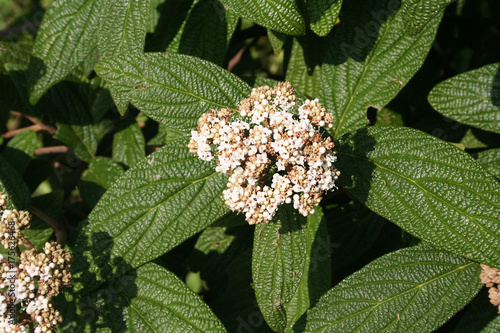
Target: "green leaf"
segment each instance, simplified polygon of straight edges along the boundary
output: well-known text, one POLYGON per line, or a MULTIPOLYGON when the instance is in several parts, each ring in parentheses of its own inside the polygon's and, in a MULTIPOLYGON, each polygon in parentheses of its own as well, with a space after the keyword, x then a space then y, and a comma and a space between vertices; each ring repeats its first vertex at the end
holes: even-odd
POLYGON ((151 0, 151 9, 150 9, 148 18, 147 23, 147 30, 146 28, 147 33, 154 33, 156 27, 160 19, 161 15, 161 11, 162 5, 167 1, 165 0, 151 0))
POLYGON ((226 45, 229 45, 232 37, 238 25, 238 24, 240 17, 238 14, 229 9, 224 7, 226 20, 227 24, 227 36, 226 45))
POLYGON ((491 149, 479 152, 476 155, 478 162, 488 171, 493 175, 499 179, 500 179, 500 147, 495 149, 491 149))
POLYGON ((500 241, 499 204, 500 184, 491 176, 469 155, 453 145, 414 129, 394 127, 376 127, 360 130, 339 139, 337 167, 341 172, 339 183, 346 188, 351 196, 364 204, 371 210, 388 219, 416 237, 451 251, 495 267, 500 265, 500 249, 497 245, 500 241))
POLYGON ((375 123, 376 126, 404 126, 404 122, 403 115, 390 108, 386 106, 377 112, 377 117, 375 123))
POLYGON ((302 278, 296 291, 290 302, 285 305, 287 316, 287 332, 293 328, 293 324, 299 319, 306 310, 315 305, 319 298, 330 288, 332 276, 331 275, 331 262, 330 258, 331 252, 331 243, 328 234, 326 223, 321 207, 317 206, 315 214, 307 216, 307 248, 306 259, 303 269, 302 278))
POLYGON ((74 92, 69 85, 64 84, 60 84, 50 90, 51 101, 55 104, 51 112, 56 118, 58 129, 54 138, 60 141, 69 147, 75 154, 79 158, 88 162, 95 157, 97 149, 97 140, 95 134, 95 130, 92 117, 89 111, 85 107, 80 95, 74 92))
POLYGON ((418 36, 412 37, 405 34, 401 10, 398 10, 398 2, 390 0, 374 1, 355 1, 343 3, 343 18, 336 31, 333 41, 326 52, 328 55, 322 68, 322 79, 318 97, 326 109, 334 113, 334 126, 330 131, 335 138, 346 132, 363 127, 368 124, 366 113, 369 107, 380 109, 392 100, 422 65, 434 40, 441 15, 437 15, 418 36))
POLYGON ((226 11, 223 5, 217 0, 200 0, 195 2, 189 12, 188 17, 173 42, 168 49, 169 52, 176 52, 201 58, 219 65, 223 64, 229 37, 228 30, 229 23, 234 30, 235 24, 233 16, 233 22, 227 22, 226 17, 226 11))
POLYGON ((119 0, 117 1, 108 1, 103 3, 99 20, 99 26, 97 36, 99 55, 101 59, 125 53, 143 53, 147 22, 151 6, 151 0, 119 0))
POLYGON ((293 38, 293 42, 290 57, 286 71, 286 81, 288 81, 297 89, 311 98, 317 98, 321 84, 321 66, 323 62, 324 54, 326 47, 331 41, 331 37, 320 38, 309 32, 306 36, 293 38))
POLYGON ((242 80, 225 70, 209 62, 185 55, 149 53, 143 56, 129 55, 122 55, 102 61, 96 65, 97 74, 107 80, 111 87, 125 95, 131 100, 132 104, 152 118, 171 127, 185 130, 194 129, 201 114, 208 112, 212 108, 236 108, 240 101, 249 96, 251 89, 242 80))
POLYGON ((72 310, 72 320, 65 320, 64 331, 103 332, 204 332, 222 333, 226 331, 223 325, 206 304, 177 277, 171 272, 154 263, 147 263, 136 270, 132 270, 91 293, 83 296, 68 304, 60 304, 58 308, 65 308, 76 303, 79 309, 72 310))
POLYGON ((174 332, 226 332, 225 328, 213 314, 209 307, 178 278, 172 273, 157 265, 149 263, 137 269, 137 278, 135 282, 137 287, 137 296, 131 297, 130 316, 127 321, 129 331, 149 331, 154 332, 163 331, 167 327, 174 332))
POLYGON ((1 155, 8 161, 9 161, 19 174, 22 176, 34 154, 34 152, 37 146, 37 136, 35 132, 31 130, 23 130, 10 140, 1 155))
POLYGON ((308 233, 307 219, 287 205, 280 208, 274 220, 269 223, 263 223, 256 226, 255 231, 252 264, 252 270, 253 284, 258 304, 266 321, 271 328, 278 332, 283 331, 287 325, 287 315, 285 309, 286 304, 290 302, 296 292, 305 271, 308 233))
MULTIPOLYGON (((223 277, 226 272, 227 267, 235 257, 239 255, 246 249, 251 247, 252 243, 252 239, 249 234, 253 230, 247 225, 235 227, 211 227, 204 230, 198 239, 189 260, 190 269, 195 272, 200 272, 202 279, 210 283, 210 289, 213 289, 213 284, 225 284, 223 277)), ((235 218, 235 214, 231 214, 232 217, 235 218)))
POLYGON ((28 101, 26 89, 26 70, 29 64, 31 51, 34 43, 34 38, 28 33, 22 35, 21 40, 16 42, 0 41, 0 46, 4 51, 0 52, 0 100, 5 101, 0 106, 0 114, 4 125, 8 121, 3 118, 8 116, 10 110, 15 110, 32 115, 33 111, 28 101))
POLYGON ((19 174, 13 166, 6 160, 0 155, 0 192, 8 195, 10 198, 6 208, 11 209, 15 208, 20 209, 27 209, 30 203, 30 192, 27 186, 19 174))
POLYGON ((485 130, 500 133, 500 63, 495 63, 456 76, 442 82, 435 86, 429 95, 428 99, 433 108, 445 116, 462 123, 476 127, 485 130))
POLYGON ((340 268, 352 263, 358 259, 373 245, 385 222, 385 220, 362 205, 356 202, 349 203, 335 207, 327 216, 328 225, 331 237, 331 241, 333 249, 332 258, 332 265, 336 268, 340 268))
POLYGON ((227 46, 236 27, 239 17, 237 14, 226 8, 217 0, 189 0, 176 4, 172 2, 169 9, 165 6, 164 11, 166 15, 172 15, 170 20, 165 19, 165 24, 163 25, 161 33, 155 34, 148 44, 147 51, 166 51, 169 53, 178 53, 195 56, 212 62, 222 66, 225 58, 227 46))
MULTIPOLYGON (((216 173, 214 164, 201 161, 196 155, 188 152, 186 140, 178 140, 162 148, 139 162, 116 181, 113 185, 102 197, 89 216, 91 233, 99 234, 108 233, 111 237, 114 245, 110 253, 112 258, 121 257, 134 268, 163 254, 209 225, 228 211, 222 199, 222 190, 226 187, 227 175, 216 173)), ((101 246, 111 246, 110 242, 101 246)))
POLYGON ((414 36, 418 34, 424 27, 427 23, 445 9, 450 4, 456 0, 402 0, 402 9, 404 22, 407 34, 414 36))
POLYGON ((162 146, 171 142, 176 141, 176 140, 184 137, 186 133, 174 129, 164 125, 160 123, 159 125, 158 123, 158 132, 154 137, 150 139, 147 143, 148 146, 162 146))
POLYGON ((113 160, 124 164, 125 166, 130 167, 134 165, 139 161, 145 157, 145 139, 141 129, 138 124, 135 118, 131 116, 128 117, 117 124, 116 132, 113 137, 113 143, 112 152, 113 160))
POLYGON ((267 333, 273 332, 266 323, 259 309, 255 296, 254 290, 251 286, 252 281, 251 274, 252 249, 248 249, 233 260, 227 268, 228 279, 223 281, 227 281, 227 288, 219 296, 210 302, 210 306, 229 332, 250 332, 267 333))
POLYGON ((31 226, 29 229, 23 230, 23 233, 36 248, 40 251, 42 251, 45 244, 54 233, 53 227, 48 225, 47 221, 43 220, 34 213, 33 207, 34 207, 57 223, 58 223, 62 210, 64 195, 63 191, 54 191, 46 194, 37 196, 32 199, 30 209, 32 216, 31 226))
POLYGON ((314 308, 307 312, 307 322, 303 331, 298 326, 296 332, 367 332, 398 331, 423 333, 433 331, 447 321, 473 298, 481 287, 478 276, 481 270, 478 264, 447 252, 443 252, 429 245, 421 245, 394 252, 379 258, 347 278, 323 296, 314 308))
POLYGON ((111 187, 111 186, 124 172, 123 168, 117 163, 111 160, 110 158, 98 156, 90 162, 88 168, 83 172, 81 177, 78 182, 78 187, 80 191, 80 194, 84 202, 86 202, 89 207, 93 208, 107 189, 111 187))
POLYGON ((273 50, 275 54, 279 54, 286 41, 287 37, 287 35, 273 30, 271 29, 267 29, 267 34, 269 41, 271 44, 273 48, 273 50))
POLYGON ((52 85, 60 81, 74 69, 79 63, 83 61, 95 46, 95 30, 97 26, 101 4, 101 0, 54 0, 45 13, 32 51, 33 57, 30 64, 29 73, 29 80, 32 84, 30 95, 30 104, 35 104, 52 85))
MULTIPOLYGON (((97 33, 97 41, 100 59, 108 58, 119 54, 130 53, 141 53, 143 52, 146 35, 147 21, 151 7, 151 0, 142 0, 138 1, 130 0, 121 0, 117 1, 105 1, 102 6, 99 21, 99 27, 97 33)), ((117 108, 122 115, 126 112, 129 101, 111 88, 110 92, 117 108)))
POLYGON ((331 31, 335 24, 339 15, 343 0, 306 0, 309 21, 310 21, 310 29, 320 36, 325 36, 331 31))
POLYGON ((221 2, 225 4, 229 8, 233 10, 241 16, 267 28, 269 28, 290 35, 302 35, 305 31, 305 22, 298 8, 296 1, 290 0, 284 0, 280 1, 276 0, 251 0, 247 1, 233 0, 222 0, 221 2))
POLYGON ((16 41, 8 41, 4 40, 0 41, 0 45, 5 51, 0 53, 0 64, 3 64, 0 67, 0 74, 8 74, 8 69, 3 67, 7 64, 15 64, 21 66, 25 69, 28 67, 30 60, 30 54, 34 44, 34 39, 32 35, 26 33, 22 35, 20 40, 16 41))

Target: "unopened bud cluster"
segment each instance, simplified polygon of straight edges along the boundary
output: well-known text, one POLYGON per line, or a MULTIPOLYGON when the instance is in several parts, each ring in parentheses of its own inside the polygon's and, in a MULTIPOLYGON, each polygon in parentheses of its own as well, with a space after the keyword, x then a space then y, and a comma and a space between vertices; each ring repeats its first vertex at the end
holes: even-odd
POLYGON ((58 244, 54 242, 47 242, 42 253, 31 245, 21 231, 29 227, 30 217, 28 212, 4 209, 7 199, 4 194, 0 194, 0 207, 2 211, 0 226, 2 234, 1 242, 8 251, 8 257, 0 256, 2 267, 0 286, 0 332, 50 332, 62 322, 62 318, 59 312, 53 308, 51 299, 60 293, 62 287, 71 285, 70 265, 71 255, 58 244))
POLYGON ((290 203, 303 215, 314 214, 314 208, 321 200, 324 192, 335 188, 335 181, 340 173, 332 166, 336 158, 333 151, 334 144, 329 137, 325 139, 319 131, 320 127, 332 127, 333 117, 317 100, 307 100, 299 106, 291 84, 287 82, 277 84, 274 88, 266 86, 253 89, 250 97, 240 102, 239 110, 226 109, 212 110, 200 117, 197 131, 192 131, 189 146, 190 152, 198 154, 200 159, 210 161, 216 156, 218 160, 216 171, 231 175, 224 194, 225 202, 231 210, 244 213, 249 224, 267 222, 272 219, 281 204, 290 203))
POLYGON ((499 312, 500 314, 500 291, 499 287, 500 283, 500 271, 499 269, 487 266, 488 265, 481 264, 482 271, 480 275, 481 283, 485 284, 489 289, 489 295, 490 301, 494 306, 498 306, 499 312))

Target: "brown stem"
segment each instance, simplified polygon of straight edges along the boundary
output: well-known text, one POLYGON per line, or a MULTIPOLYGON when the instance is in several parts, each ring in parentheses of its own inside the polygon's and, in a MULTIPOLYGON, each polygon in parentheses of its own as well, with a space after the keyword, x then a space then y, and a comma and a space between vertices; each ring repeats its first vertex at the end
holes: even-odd
MULTIPOLYGON (((29 249, 35 248, 33 244, 23 235, 21 235, 21 240, 24 246, 29 249)), ((20 253, 19 252, 18 257, 20 257, 20 253)))
POLYGON ((46 147, 35 149, 34 154, 37 156, 48 154, 66 153, 69 151, 68 147, 64 146, 60 145, 62 146, 56 146, 46 147))
POLYGON ((228 71, 232 71, 237 64, 241 61, 242 56, 247 49, 250 44, 246 44, 238 51, 228 63, 228 67, 227 69, 228 71))
POLYGON ((253 46, 257 41, 259 37, 255 37, 250 43, 246 44, 235 54, 231 60, 230 61, 229 59, 227 71, 232 71, 237 64, 241 61, 242 56, 246 50, 253 46))
POLYGON ((40 122, 33 125, 9 131, 3 134, 2 133, 2 137, 7 138, 11 138, 15 136, 24 130, 28 129, 32 130, 36 132, 41 131, 47 131, 50 135, 54 135, 55 134, 57 130, 53 127, 40 122))

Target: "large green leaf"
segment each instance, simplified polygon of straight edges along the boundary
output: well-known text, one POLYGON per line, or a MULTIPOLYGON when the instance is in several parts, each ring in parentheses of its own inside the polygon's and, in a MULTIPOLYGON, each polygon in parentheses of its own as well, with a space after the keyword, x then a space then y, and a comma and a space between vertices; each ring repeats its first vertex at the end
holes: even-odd
POLYGON ((444 8, 456 0, 402 0, 403 17, 406 30, 408 34, 414 36, 418 34, 430 20, 440 13, 444 8))
POLYGON ((27 97, 26 86, 26 70, 29 64, 31 51, 34 43, 34 38, 29 34, 23 34, 21 40, 14 42, 4 40, 0 42, 0 47, 5 50, 0 53, 0 100, 4 101, 0 106, 0 118, 3 123, 1 130, 4 131, 9 111, 14 110, 29 114, 34 114, 27 97), (23 82, 21 85, 19 81, 23 82))
MULTIPOLYGON (((211 289, 213 284, 221 285, 222 283, 225 287, 225 282, 222 278, 226 273, 226 269, 233 259, 241 254, 245 249, 251 248, 252 240, 250 234, 253 230, 247 225, 235 227, 211 227, 202 232, 195 245, 189 261, 191 270, 195 272, 199 271, 203 280, 208 282, 211 289)), ((234 213, 229 215, 235 220, 234 213)), ((236 219, 241 219, 237 216, 236 219)))
POLYGON ((222 190, 226 187, 227 176, 215 172, 215 164, 201 161, 196 155, 188 152, 186 140, 178 140, 162 148, 138 163, 117 180, 113 185, 102 197, 89 216, 91 232, 98 234, 107 233, 112 239, 112 243, 102 244, 104 248, 114 242, 111 257, 121 257, 134 268, 163 254, 212 223, 228 211, 222 199, 222 190))
POLYGON ((306 266, 306 259, 308 231, 307 219, 292 208, 287 205, 281 207, 274 220, 269 223, 262 223, 255 228, 252 268, 253 285, 260 309, 269 326, 279 332, 283 331, 287 325, 287 316, 285 307, 292 299, 304 274, 307 274, 306 266))
POLYGON ((107 157, 98 156, 90 162, 87 169, 82 174, 78 182, 78 187, 83 201, 86 202, 89 207, 93 208, 104 193, 124 172, 123 168, 117 163, 107 157))
POLYGON ((127 96, 132 104, 152 118, 169 126, 182 129, 195 129, 199 117, 213 108, 220 108, 225 107, 236 108, 240 101, 250 95, 250 87, 237 77, 212 63, 186 55, 150 53, 141 56, 133 55, 121 55, 99 62, 96 67, 97 73, 108 82, 112 88, 127 96))
POLYGON ((78 158, 88 162, 94 158, 97 150, 97 140, 94 126, 92 116, 84 103, 80 94, 74 91, 72 86, 61 83, 49 91, 53 108, 50 112, 57 122, 58 129, 54 137, 69 147, 78 158))
POLYGON ((413 235, 451 251, 495 267, 500 266, 500 223, 499 219, 500 203, 500 184, 491 176, 469 155, 453 145, 414 129, 394 127, 377 127, 361 130, 342 137, 339 141, 337 166, 342 173, 338 182, 356 199, 381 216, 385 217, 413 235))
POLYGON ((95 31, 98 24, 98 18, 102 0, 55 0, 51 4, 44 15, 32 53, 33 57, 31 61, 29 73, 32 86, 30 94, 30 102, 34 105, 52 85, 60 81, 74 69, 79 63, 83 61, 95 46, 95 31))
POLYGON ((331 30, 334 26, 337 20, 342 4, 343 0, 306 0, 306 2, 310 27, 317 35, 322 36, 326 36, 331 30))
POLYGON ((228 42, 228 28, 235 25, 233 16, 233 21, 229 27, 226 18, 226 11, 223 5, 217 0, 199 0, 194 2, 193 6, 190 8, 186 18, 168 48, 168 52, 178 53, 195 56, 210 61, 219 65, 223 64, 228 42))
MULTIPOLYGON (((99 25, 97 33, 97 41, 100 59, 126 53, 141 53, 143 52, 146 35, 147 21, 151 7, 151 0, 120 0, 118 1, 104 1, 99 19, 99 25)), ((111 89, 111 93, 117 107, 121 114, 124 114, 128 106, 128 100, 111 89)))
POLYGON ((331 37, 320 38, 310 32, 305 36, 297 37, 293 38, 292 48, 286 71, 286 80, 290 82, 294 87, 312 98, 316 98, 320 89, 321 83, 321 67, 328 42, 331 42, 331 37))
POLYGON ((222 321, 229 332, 249 332, 270 333, 274 332, 267 324, 259 309, 252 286, 251 268, 252 254, 252 249, 248 249, 233 260, 227 268, 227 272, 228 278, 223 280, 226 284, 225 291, 212 301, 210 305, 217 317, 222 321))
POLYGON ((229 8, 233 10, 241 16, 267 28, 291 35, 302 35, 305 31, 305 21, 299 10, 295 0, 251 0, 247 1, 233 0, 222 0, 221 2, 225 4, 229 8))
POLYGON ((135 117, 130 116, 118 123, 116 132, 113 137, 113 145, 112 152, 113 160, 124 164, 125 166, 130 167, 136 164, 140 160, 145 157, 145 139, 141 129, 136 121, 135 117))
POLYGON ((322 297, 314 308, 307 312, 307 322, 303 331, 304 324, 297 326, 297 332, 412 332, 422 333, 431 332, 443 324, 468 303, 480 289, 481 285, 478 277, 481 270, 478 264, 447 252, 443 252, 429 245, 422 245, 393 252, 374 261, 347 278, 322 297))
POLYGON ((476 154, 478 160, 481 165, 493 175, 500 179, 500 147, 495 149, 491 149, 480 152, 476 154))
POLYGON ((30 203, 30 192, 27 186, 19 174, 13 166, 6 160, 0 155, 0 192, 8 195, 10 199, 7 206, 8 209, 14 209, 12 208, 23 209, 27 209, 30 203))
POLYGON ((138 52, 142 53, 145 41, 147 21, 151 6, 151 0, 120 0, 116 1, 108 1, 103 3, 99 20, 99 26, 97 36, 99 54, 100 58, 105 58, 117 55, 121 53, 129 53, 138 52))
POLYGON ((307 216, 307 239, 306 260, 303 266, 304 270, 298 288, 290 302, 285 304, 285 308, 287 316, 287 331, 291 330, 294 324, 308 308, 314 306, 317 301, 331 286, 331 262, 330 257, 332 249, 323 213, 321 207, 315 207, 315 214, 307 216))
MULTIPOLYGON (((23 234, 29 239, 30 243, 34 245, 39 251, 43 251, 44 245, 54 233, 54 227, 59 227, 49 225, 46 218, 44 219, 33 213, 35 207, 57 224, 60 224, 59 220, 62 210, 64 199, 64 192, 56 190, 45 194, 34 197, 31 202, 30 209, 32 216, 31 225, 29 229, 23 230, 23 234)), ((60 229, 56 231, 56 237, 60 240, 66 241, 64 235, 62 240, 61 236, 65 234, 60 229)))
POLYGON ((435 86, 429 95, 428 100, 435 110, 446 116, 459 122, 485 130, 500 133, 500 63, 495 63, 456 76, 442 82, 435 86))
POLYGON ((160 19, 161 15, 161 9, 164 4, 167 0, 151 0, 150 3, 151 3, 151 7, 147 21, 147 30, 146 28, 147 33, 154 33, 156 27, 160 19))
POLYGON ((376 214, 357 202, 350 202, 350 203, 338 206, 331 210, 327 216, 328 226, 331 236, 331 240, 333 249, 332 258, 332 266, 338 269, 354 262, 362 256, 373 245, 383 226, 386 220, 376 214))
POLYGON ((37 146, 37 136, 35 131, 29 130, 23 130, 10 140, 1 155, 14 166, 18 173, 22 176, 34 154, 34 152, 37 146))
POLYGON ((239 18, 237 14, 225 7, 222 3, 217 0, 190 0, 177 3, 171 1, 165 5, 163 11, 165 14, 160 23, 161 27, 158 34, 153 35, 148 41, 147 51, 166 51, 170 53, 177 53, 195 56, 212 62, 218 65, 222 66, 224 62, 227 46, 237 25, 239 18))
POLYGON ((271 29, 267 29, 267 34, 269 41, 271 44, 273 48, 273 50, 275 54, 279 54, 286 41, 287 37, 287 35, 273 30, 271 29))
POLYGON ((336 31, 333 42, 327 51, 328 55, 322 68, 322 79, 318 97, 327 109, 334 113, 335 119, 331 133, 336 137, 348 131, 367 126, 367 108, 372 107, 380 109, 392 100, 422 65, 433 42, 442 15, 438 15, 428 23, 418 36, 412 37, 405 34, 402 13, 398 8, 398 1, 387 0, 377 1, 367 1, 356 0, 343 3, 343 18, 336 31))
POLYGON ((70 303, 61 302, 58 307, 68 312, 63 314, 65 321, 60 330, 66 332, 157 332, 210 332, 217 333, 226 332, 225 328, 209 307, 178 278, 173 273, 154 263, 148 263, 135 270, 131 270, 95 291, 81 297, 70 303), (69 307, 69 312, 65 309, 69 307))

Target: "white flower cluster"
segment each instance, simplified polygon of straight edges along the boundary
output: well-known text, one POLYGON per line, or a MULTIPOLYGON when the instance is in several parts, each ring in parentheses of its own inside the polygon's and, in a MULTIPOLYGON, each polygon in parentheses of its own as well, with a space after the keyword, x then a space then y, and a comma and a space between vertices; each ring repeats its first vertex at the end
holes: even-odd
POLYGON ((0 298, 0 332, 22 332, 29 331, 29 327, 33 325, 35 333, 49 332, 63 321, 58 311, 53 308, 51 298, 59 294, 61 287, 71 285, 71 276, 69 271, 71 255, 54 242, 47 242, 41 254, 29 242, 20 231, 29 227, 30 217, 28 212, 13 210, 3 210, 6 200, 6 196, 0 193, 0 207, 3 211, 0 223, 1 241, 5 248, 9 250, 9 259, 0 256, 1 263, 0 298), (15 314, 20 311, 26 313, 20 322, 15 322, 15 314), (26 248, 22 251, 18 245, 22 245, 26 248), (12 259, 18 256, 18 264, 12 259))
POLYGON ((250 224, 266 222, 272 219, 281 204, 290 203, 303 215, 314 214, 314 207, 319 204, 324 192, 335 188, 335 181, 341 173, 332 166, 336 158, 333 151, 334 144, 329 137, 325 139, 319 131, 319 127, 332 127, 333 115, 327 112, 318 100, 307 100, 300 106, 296 106, 296 97, 289 82, 281 82, 273 88, 266 86, 253 89, 250 97, 240 102, 239 111, 228 109, 212 110, 201 116, 198 122, 198 131, 192 131, 189 149, 203 160, 210 161, 216 156, 219 161, 215 171, 231 174, 224 196, 225 202, 231 210, 245 213, 246 219, 250 224))
POLYGON ((489 288, 489 295, 490 303, 498 307, 498 313, 500 313, 500 269, 481 264, 482 271, 480 275, 481 283, 485 284, 485 286, 489 288))

